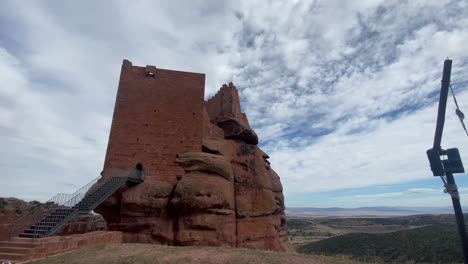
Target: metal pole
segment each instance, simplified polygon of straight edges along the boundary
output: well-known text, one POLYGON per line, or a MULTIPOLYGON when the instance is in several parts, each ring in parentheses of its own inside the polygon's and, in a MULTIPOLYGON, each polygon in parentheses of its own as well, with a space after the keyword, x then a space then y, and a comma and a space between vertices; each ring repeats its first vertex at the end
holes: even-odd
POLYGON ((444 66, 442 80, 440 95, 438 112, 436 129, 435 134, 433 148, 435 150, 439 150, 441 147, 441 141, 443 130, 445 119, 446 106, 447 102, 448 91, 450 83, 450 79, 452 63, 452 60, 447 59, 444 63, 444 66))
MULTIPOLYGON (((447 100, 450 81, 451 70, 452 64, 452 60, 448 59, 444 61, 444 66, 442 80, 439 103, 437 122, 434 140, 433 149, 437 151, 441 151, 441 141, 442 137, 445 118, 447 100)), ((456 188, 455 181, 452 172, 445 172, 447 180, 447 186, 445 186, 447 190, 451 195, 452 202, 455 214, 458 230, 460 237, 462 245, 462 249, 464 256, 464 263, 468 264, 468 239, 465 226, 464 218, 460 203, 458 192, 456 188)))
MULTIPOLYGON (((461 239, 462 245, 462 249, 464 256, 464 264, 468 264, 468 238, 467 236, 464 218, 460 202, 460 199, 458 195, 458 190, 457 190, 455 195, 451 195, 452 202, 455 214, 458 230, 461 239)), ((448 172, 446 173, 447 181, 447 185, 449 185, 456 186, 454 178, 452 173, 448 172)))

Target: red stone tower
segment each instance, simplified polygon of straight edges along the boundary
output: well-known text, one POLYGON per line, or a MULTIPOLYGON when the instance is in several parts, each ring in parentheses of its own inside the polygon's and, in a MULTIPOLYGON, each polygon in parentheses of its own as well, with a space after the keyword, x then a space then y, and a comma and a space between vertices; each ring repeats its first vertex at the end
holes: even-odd
POLYGON ((268 155, 257 147, 258 137, 250 127, 246 116, 241 110, 237 89, 232 83, 225 85, 208 101, 204 102, 204 74, 157 69, 153 66, 137 67, 124 59, 119 85, 103 174, 104 179, 116 176, 128 176, 142 173, 145 181, 137 185, 122 187, 96 209, 107 220, 109 230, 122 230, 126 242, 164 243, 174 245, 201 245, 242 247, 284 251, 291 249, 284 231, 285 218, 282 186, 279 177, 270 166, 268 155))
POLYGON ((177 180, 184 172, 174 161, 175 154, 193 151, 201 151, 202 141, 202 115, 205 75, 201 74, 160 69, 153 66, 139 67, 133 66, 129 60, 124 60, 122 68, 104 167, 104 175, 108 178, 107 172, 111 169, 134 169, 138 163, 142 165, 145 182, 151 183, 156 180, 170 181, 175 184, 177 180))

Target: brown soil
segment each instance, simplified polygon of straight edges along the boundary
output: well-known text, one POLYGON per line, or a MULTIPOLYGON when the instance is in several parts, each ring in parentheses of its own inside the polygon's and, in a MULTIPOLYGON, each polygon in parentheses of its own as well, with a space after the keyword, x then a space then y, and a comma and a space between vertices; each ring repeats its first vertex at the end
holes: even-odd
POLYGON ((162 245, 148 244, 108 244, 79 250, 30 262, 36 264, 51 264, 68 263, 72 264, 87 263, 133 263, 137 264, 142 263, 167 263, 178 264, 187 263, 194 264, 227 263, 232 264, 236 263, 245 264, 249 263, 288 264, 297 264, 308 263, 312 264, 349 263, 360 263, 352 261, 346 257, 335 257, 309 256, 292 253, 285 253, 268 251, 215 247, 175 247, 162 245))

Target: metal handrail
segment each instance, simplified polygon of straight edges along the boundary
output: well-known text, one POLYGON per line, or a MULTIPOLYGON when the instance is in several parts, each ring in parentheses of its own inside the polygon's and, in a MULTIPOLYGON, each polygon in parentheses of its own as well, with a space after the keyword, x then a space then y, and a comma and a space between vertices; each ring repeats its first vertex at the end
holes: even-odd
MULTIPOLYGON (((36 224, 48 215, 53 218, 62 217, 53 213, 59 209, 71 209, 70 213, 67 217, 73 217, 72 215, 76 214, 76 205, 81 201, 89 194, 98 189, 102 186, 107 183, 110 178, 117 177, 138 178, 136 177, 135 169, 123 169, 114 168, 106 170, 106 175, 111 176, 106 180, 99 181, 101 176, 97 177, 81 188, 72 194, 60 193, 47 201, 41 208, 46 208, 43 210, 39 210, 36 208, 18 219, 15 224, 10 230, 9 235, 9 239, 19 235, 23 231, 36 224)), ((41 235, 42 234, 38 231, 40 226, 35 226, 32 235, 32 240, 41 235)), ((138 180, 143 180, 143 174, 140 173, 138 180)))
POLYGON ((83 198, 86 193, 101 177, 101 175, 88 183, 72 194, 60 193, 54 196, 50 199, 43 205, 40 205, 18 219, 16 220, 14 225, 10 228, 9 235, 9 240, 17 236, 26 229, 34 224, 38 221, 54 211, 59 208, 70 208, 74 205, 79 202, 79 197, 83 198))

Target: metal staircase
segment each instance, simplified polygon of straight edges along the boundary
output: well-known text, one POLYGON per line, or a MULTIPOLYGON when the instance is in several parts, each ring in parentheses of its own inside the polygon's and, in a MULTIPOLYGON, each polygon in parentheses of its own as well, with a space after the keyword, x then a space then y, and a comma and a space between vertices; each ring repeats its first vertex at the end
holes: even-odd
MULTIPOLYGON (((85 186, 75 193, 70 195, 60 194, 55 197, 60 196, 62 200, 68 200, 62 203, 54 201, 50 202, 55 206, 50 213, 41 215, 37 214, 36 218, 41 218, 34 220, 35 224, 31 226, 27 229, 20 233, 18 237, 29 238, 39 238, 51 236, 56 232, 64 225, 78 215, 89 213, 110 196, 123 185, 127 183, 139 184, 144 180, 131 177, 124 176, 122 177, 113 177, 95 186, 97 179, 85 186)), ((12 234, 15 236, 18 234, 12 234)))

